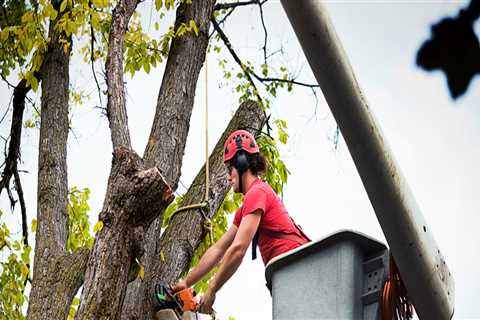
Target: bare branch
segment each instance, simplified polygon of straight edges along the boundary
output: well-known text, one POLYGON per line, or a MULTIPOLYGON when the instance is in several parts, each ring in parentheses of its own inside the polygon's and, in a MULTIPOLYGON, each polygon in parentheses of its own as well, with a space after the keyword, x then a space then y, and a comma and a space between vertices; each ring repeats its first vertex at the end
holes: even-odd
POLYGON ((258 2, 258 3, 260 14, 261 21, 264 32, 264 45, 262 49, 263 49, 264 57, 264 64, 267 64, 267 39, 268 35, 267 30, 265 24, 263 12, 263 8, 262 7, 263 3, 258 2))
MULTIPOLYGON (((262 77, 257 74, 251 70, 247 68, 245 68, 243 63, 234 50, 228 38, 218 24, 214 18, 212 18, 212 23, 216 31, 219 33, 220 37, 226 46, 230 53, 234 59, 244 72, 246 76, 249 81, 254 87, 257 92, 256 87, 251 76, 252 76, 256 79, 261 82, 265 85, 266 82, 276 82, 289 83, 293 84, 307 87, 312 88, 318 88, 320 85, 309 84, 301 82, 291 79, 285 79, 269 77, 262 77)), ((259 95, 256 96, 260 99, 259 95)))
POLYGON ((16 87, 12 84, 1 74, 0 75, 3 80, 10 88, 15 89, 16 87))
POLYGON ((19 199, 21 211, 22 219, 22 231, 23 241, 25 246, 28 246, 28 224, 27 219, 26 208, 23 191, 19 174, 17 167, 15 166, 13 174, 14 174, 14 176, 15 188, 19 199))
POLYGON ((229 3, 220 3, 215 5, 214 10, 230 9, 242 6, 246 6, 260 3, 260 1, 258 0, 254 0, 250 1, 241 2, 229 3))
POLYGON ((254 93, 258 100, 258 101, 262 102, 263 101, 255 84, 248 71, 244 68, 244 65, 236 53, 233 49, 230 42, 227 37, 214 18, 212 18, 212 23, 215 29, 218 33, 229 51, 234 59, 244 72, 247 79, 253 87, 254 89, 254 93))
MULTIPOLYGON (((94 46, 95 38, 94 29, 92 23, 92 16, 90 15, 90 23, 91 43, 91 50, 90 48, 91 54, 91 58, 90 56, 92 71, 97 87, 100 105, 102 105, 101 91, 98 80, 96 76, 94 61, 94 46)), ((91 6, 91 2, 89 2, 89 6, 91 6)))
MULTIPOLYGON (((218 22, 218 25, 222 25, 226 20, 234 11, 235 8, 231 8, 229 12, 218 22)), ((210 39, 215 33, 216 31, 214 28, 211 33, 210 33, 208 38, 210 39)))
POLYGON ((9 199, 12 211, 13 211, 14 208, 17 201, 14 199, 16 198, 14 198, 9 186, 9 182, 6 186, 6 188, 9 199))

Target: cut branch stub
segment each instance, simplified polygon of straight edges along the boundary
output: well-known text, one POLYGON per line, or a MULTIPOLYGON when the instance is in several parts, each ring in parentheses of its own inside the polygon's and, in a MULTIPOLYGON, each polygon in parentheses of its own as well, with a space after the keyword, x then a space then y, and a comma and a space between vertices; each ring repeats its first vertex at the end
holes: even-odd
POLYGON ((172 191, 156 167, 152 168, 145 168, 143 161, 136 153, 126 148, 119 148, 114 151, 112 168, 108 184, 107 194, 102 211, 99 218, 103 223, 102 229, 98 232, 86 272, 84 288, 77 318, 82 319, 111 318, 118 319, 120 315, 130 270, 141 249, 139 235, 143 234, 155 217, 169 205, 173 199, 172 191))

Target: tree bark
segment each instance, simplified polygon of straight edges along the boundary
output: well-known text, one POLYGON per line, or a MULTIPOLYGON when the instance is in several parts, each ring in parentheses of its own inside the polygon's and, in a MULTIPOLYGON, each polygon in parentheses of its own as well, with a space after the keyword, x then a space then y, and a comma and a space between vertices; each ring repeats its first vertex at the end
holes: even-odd
MULTIPOLYGON (((203 226, 204 219, 198 209, 180 212, 174 216, 161 238, 152 239, 155 243, 146 250, 145 265, 145 281, 136 280, 136 285, 140 287, 139 294, 132 295, 125 305, 122 319, 151 319, 153 315, 153 295, 155 283, 160 279, 168 283, 173 283, 188 266, 196 248, 205 234, 203 226), (165 257, 164 261, 160 260, 160 256, 165 257)), ((222 203, 230 187, 223 164, 223 143, 232 131, 242 128, 247 128, 255 134, 259 131, 265 120, 264 114, 261 108, 256 102, 248 101, 241 105, 217 143, 209 158, 210 172, 209 209, 205 215, 211 219, 222 203)), ((203 202, 205 198, 205 165, 197 175, 185 196, 182 206, 203 202)), ((151 227, 156 227, 154 234, 160 235, 162 225, 158 224, 151 227)))
POLYGON ((59 15, 56 20, 51 22, 49 30, 49 41, 41 70, 42 78, 41 121, 39 149, 38 194, 38 202, 37 227, 32 287, 27 315, 28 319, 57 319, 66 318, 68 314, 68 308, 75 293, 80 285, 87 255, 85 251, 80 251, 74 255, 67 255, 66 250, 68 231, 67 198, 68 194, 66 153, 68 130, 69 66, 70 46, 66 49, 60 41, 63 37, 71 45, 70 41, 54 27, 62 15, 59 15))

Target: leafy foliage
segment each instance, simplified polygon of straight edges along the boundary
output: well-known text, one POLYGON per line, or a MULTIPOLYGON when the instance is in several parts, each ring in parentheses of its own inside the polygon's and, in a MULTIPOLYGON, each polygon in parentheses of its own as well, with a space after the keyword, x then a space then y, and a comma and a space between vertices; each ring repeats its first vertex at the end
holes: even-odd
POLYGON ((90 209, 88 202, 90 191, 87 187, 81 190, 76 187, 72 187, 69 191, 69 202, 67 207, 69 219, 68 221, 69 227, 69 234, 67 242, 67 252, 73 252, 80 248, 85 247, 92 248, 94 242, 94 238, 90 233, 90 224, 88 218, 88 212, 90 209))
MULTIPOLYGON (((21 310, 23 306, 27 301, 27 296, 24 294, 26 281, 29 276, 29 268, 31 247, 24 245, 21 241, 12 239, 10 231, 4 222, 0 226, 0 257, 3 257, 0 261, 0 320, 13 319, 26 319, 21 310)), ((0 219, 3 213, 0 210, 0 219)))

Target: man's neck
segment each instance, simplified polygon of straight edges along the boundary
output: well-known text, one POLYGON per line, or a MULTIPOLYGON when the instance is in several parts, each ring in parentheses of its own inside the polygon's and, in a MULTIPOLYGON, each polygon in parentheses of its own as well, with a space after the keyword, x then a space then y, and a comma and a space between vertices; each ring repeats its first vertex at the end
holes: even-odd
POLYGON ((245 190, 244 194, 246 194, 253 184, 258 178, 258 177, 252 174, 248 171, 244 174, 243 178, 243 182, 244 190, 245 190))

